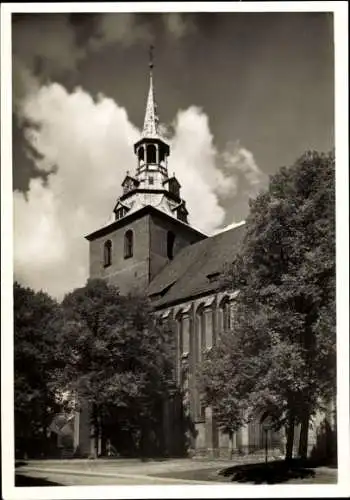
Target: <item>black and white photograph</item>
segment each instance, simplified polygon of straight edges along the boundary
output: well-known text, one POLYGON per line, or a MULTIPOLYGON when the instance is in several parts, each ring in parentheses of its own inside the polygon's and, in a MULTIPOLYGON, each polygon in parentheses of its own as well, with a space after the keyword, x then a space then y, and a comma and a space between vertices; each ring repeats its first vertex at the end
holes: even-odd
POLYGON ((5 498, 126 498, 346 496, 350 493, 348 266, 348 61, 347 2, 140 2, 142 3, 2 4, 2 142, 2 484, 5 498))

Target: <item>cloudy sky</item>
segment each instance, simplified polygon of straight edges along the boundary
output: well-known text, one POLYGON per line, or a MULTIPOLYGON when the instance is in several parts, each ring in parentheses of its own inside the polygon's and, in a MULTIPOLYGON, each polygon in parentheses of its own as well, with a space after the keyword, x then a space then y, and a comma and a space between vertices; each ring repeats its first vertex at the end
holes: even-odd
POLYGON ((126 170, 134 171, 136 165, 132 145, 138 139, 143 120, 148 89, 148 46, 155 44, 155 85, 160 119, 167 131, 172 150, 169 165, 170 173, 175 172, 182 185, 182 195, 186 199, 192 225, 209 234, 245 218, 248 210, 248 199, 266 186, 268 176, 282 166, 291 164, 307 149, 327 151, 334 146, 333 107, 333 22, 331 13, 199 13, 193 14, 22 14, 13 16, 12 31, 13 70, 13 160, 14 212, 14 256, 15 278, 25 285, 44 290, 58 298, 75 287, 85 284, 88 270, 88 245, 83 236, 106 223, 110 216, 126 170))

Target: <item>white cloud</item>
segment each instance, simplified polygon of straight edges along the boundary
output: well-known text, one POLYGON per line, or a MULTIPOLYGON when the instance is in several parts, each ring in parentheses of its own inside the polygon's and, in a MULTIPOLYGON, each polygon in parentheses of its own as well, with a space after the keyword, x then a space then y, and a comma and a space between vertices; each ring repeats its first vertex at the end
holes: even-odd
MULTIPOLYGON (((95 100, 81 88, 69 93, 60 84, 50 84, 31 92, 17 109, 22 117, 39 126, 26 128, 26 139, 42 156, 35 159, 37 169, 49 174, 45 182, 40 179, 32 179, 27 193, 14 192, 14 237, 15 277, 22 283, 35 289, 42 289, 59 298, 72 289, 85 283, 88 272, 88 245, 83 236, 102 226, 109 218, 117 198, 121 193, 120 185, 127 170, 134 171, 137 164, 133 152, 133 143, 139 139, 139 130, 130 122, 126 110, 107 97, 100 96, 95 100)), ((169 173, 175 172, 182 186, 182 195, 186 200, 193 225, 210 234, 223 223, 225 212, 221 205, 219 196, 228 194, 237 184, 236 171, 240 172, 239 165, 231 159, 231 166, 226 162, 224 171, 218 168, 221 156, 214 147, 207 116, 199 108, 191 107, 184 111, 179 111, 173 125, 174 134, 171 140, 172 152, 169 163, 169 173)), ((245 173, 247 167, 243 166, 241 170, 245 173)))
POLYGON ((57 83, 42 88, 23 103, 21 113, 26 118, 40 124, 39 128, 27 128, 27 139, 44 157, 35 161, 37 168, 48 173, 56 166, 56 171, 49 174, 46 184, 38 180, 31 180, 28 193, 15 192, 14 198, 15 270, 16 278, 34 288, 42 288, 56 296, 61 296, 66 291, 83 283, 86 277, 88 248, 83 236, 102 225, 107 218, 120 191, 120 185, 126 169, 132 169, 134 165, 132 146, 138 137, 138 131, 129 121, 125 110, 117 105, 110 99, 101 96, 96 102, 86 93, 79 88, 71 95, 57 83))
POLYGON ((241 195, 244 194, 247 198, 247 195, 256 196, 261 188, 267 184, 267 176, 261 171, 256 162, 253 153, 240 145, 239 141, 227 144, 225 151, 221 155, 223 170, 228 174, 233 176, 232 183, 230 187, 234 189, 236 194, 239 189, 241 195))
POLYGON ((174 170, 182 186, 182 195, 188 204, 192 224, 209 233, 224 221, 225 211, 219 203, 218 193, 228 192, 234 180, 217 168, 217 151, 213 144, 213 137, 209 128, 208 118, 201 109, 193 106, 184 111, 179 111, 174 124, 175 133, 172 142, 172 153, 169 162, 169 168, 174 170))

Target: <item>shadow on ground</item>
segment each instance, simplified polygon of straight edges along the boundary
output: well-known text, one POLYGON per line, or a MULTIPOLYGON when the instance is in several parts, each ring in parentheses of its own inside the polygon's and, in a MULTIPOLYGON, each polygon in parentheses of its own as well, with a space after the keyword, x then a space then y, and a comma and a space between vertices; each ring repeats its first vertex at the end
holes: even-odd
POLYGON ((267 463, 258 463, 232 466, 221 470, 218 474, 231 479, 231 481, 243 483, 245 482, 257 484, 265 483, 270 484, 282 483, 297 479, 313 479, 315 476, 315 471, 314 469, 323 464, 317 463, 310 461, 294 460, 289 463, 285 461, 278 461, 267 463))
POLYGON ((54 482, 41 478, 36 478, 25 476, 20 474, 16 474, 15 477, 15 486, 17 487, 26 486, 24 487, 33 486, 61 486, 61 484, 59 483, 54 482))
POLYGON ((27 465, 27 462, 25 461, 20 460, 16 460, 15 463, 15 468, 21 467, 27 465))

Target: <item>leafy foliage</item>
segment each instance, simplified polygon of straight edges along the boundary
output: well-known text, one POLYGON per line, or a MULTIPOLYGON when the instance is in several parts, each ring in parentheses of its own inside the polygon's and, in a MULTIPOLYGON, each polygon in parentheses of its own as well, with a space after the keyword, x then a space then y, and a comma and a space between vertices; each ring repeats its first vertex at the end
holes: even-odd
POLYGON ((335 302, 335 184, 334 153, 324 154, 309 151, 290 168, 283 168, 271 178, 268 190, 250 203, 250 213, 246 225, 246 235, 239 255, 226 277, 226 285, 239 290, 232 331, 222 335, 221 343, 210 354, 203 368, 202 382, 208 402, 214 406, 218 420, 224 429, 236 429, 248 414, 257 413, 267 409, 273 414, 277 427, 286 424, 291 428, 317 409, 321 400, 327 399, 335 390, 335 332, 336 325, 335 302))
POLYGON ((102 280, 89 280, 85 287, 77 289, 65 297, 62 304, 65 320, 62 336, 61 354, 65 362, 65 367, 58 379, 60 385, 73 394, 78 395, 79 401, 88 403, 93 410, 95 426, 99 421, 105 432, 113 425, 114 429, 117 423, 122 427, 139 429, 144 425, 159 424, 162 401, 174 387, 173 375, 174 365, 173 329, 169 325, 163 324, 155 316, 146 298, 141 296, 120 296, 117 289, 102 280))
POLYGON ((55 391, 51 384, 55 369, 59 368, 61 364, 57 349, 59 333, 62 324, 62 320, 58 303, 42 292, 35 292, 16 283, 14 287, 14 357, 15 391, 15 426, 17 442, 37 438, 40 442, 45 441, 47 428, 51 421, 52 417, 58 408, 55 391))

